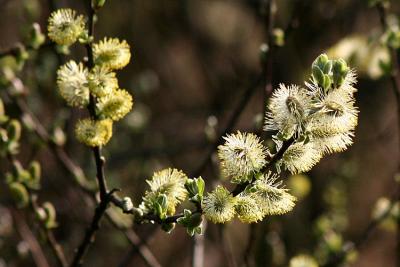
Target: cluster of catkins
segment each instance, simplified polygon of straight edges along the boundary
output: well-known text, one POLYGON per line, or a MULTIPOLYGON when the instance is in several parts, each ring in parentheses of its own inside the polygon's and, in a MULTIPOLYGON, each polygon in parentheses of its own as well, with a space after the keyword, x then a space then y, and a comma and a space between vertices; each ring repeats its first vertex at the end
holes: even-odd
MULTIPOLYGON (((306 172, 320 160, 323 155, 344 150, 352 143, 358 112, 354 105, 355 75, 349 68, 344 60, 330 60, 324 53, 313 62, 311 79, 303 87, 295 85, 287 86, 282 84, 274 92, 269 101, 264 130, 276 132, 273 138, 275 146, 269 150, 255 134, 238 132, 225 137, 225 143, 218 148, 222 176, 243 189, 236 192, 230 191, 221 185, 204 196, 204 182, 202 178, 190 179, 183 172, 176 169, 166 169, 155 173, 148 182, 150 189, 145 193, 142 203, 135 210, 140 217, 153 215, 164 221, 169 215, 174 215, 177 205, 188 198, 196 207, 195 211, 186 210, 177 222, 187 228, 190 234, 200 233, 201 214, 214 223, 224 223, 231 220, 236 216, 245 223, 252 223, 262 220, 265 216, 286 213, 294 207, 295 199, 278 179, 283 167, 292 173, 306 172), (277 160, 274 154, 286 145, 285 151, 277 160), (270 159, 275 159, 271 164, 270 159)), ((112 136, 112 123, 124 117, 132 109, 132 96, 126 91, 119 88, 115 72, 128 64, 131 56, 129 46, 126 42, 115 39, 105 39, 95 44, 85 27, 84 17, 69 9, 60 9, 50 15, 48 29, 50 39, 62 46, 69 46, 78 41, 88 46, 94 59, 88 64, 78 63, 72 60, 61 66, 57 73, 57 84, 61 95, 71 107, 89 108, 92 117, 78 121, 75 132, 78 140, 87 145, 95 147, 105 145, 112 136)), ((162 225, 167 232, 173 229, 173 223, 162 225)))
POLYGON ((93 56, 93 66, 72 60, 60 67, 57 73, 57 85, 60 93, 69 106, 81 108, 90 107, 93 111, 90 118, 81 119, 77 123, 75 129, 76 136, 79 141, 89 146, 95 147, 104 145, 111 139, 113 121, 117 121, 124 117, 131 109, 133 104, 132 96, 125 90, 119 88, 118 82, 115 71, 124 67, 129 63, 131 57, 130 48, 126 41, 120 41, 115 38, 105 38, 97 43, 92 43, 92 38, 88 36, 88 32, 85 27, 85 20, 83 16, 70 9, 60 9, 51 13, 48 23, 48 35, 50 39, 59 45, 64 46, 69 46, 78 41, 91 47, 93 56))
POLYGON ((198 209, 193 213, 185 210, 185 220, 190 222, 190 214, 204 213, 205 218, 215 223, 224 223, 232 220, 235 216, 243 222, 250 223, 260 221, 266 216, 286 213, 294 207, 296 199, 287 190, 278 179, 283 168, 294 174, 310 170, 324 155, 345 150, 351 144, 357 122, 358 112, 355 106, 354 94, 356 90, 353 86, 356 81, 354 71, 349 68, 343 59, 331 60, 324 54, 318 57, 312 64, 312 74, 310 80, 306 82, 304 87, 295 85, 287 86, 281 84, 274 92, 268 102, 268 110, 266 114, 264 130, 274 132, 273 138, 274 146, 269 150, 255 134, 239 132, 225 136, 225 144, 218 147, 218 155, 222 176, 238 186, 245 185, 243 189, 238 192, 230 191, 221 185, 203 197, 204 183, 202 179, 190 179, 181 171, 174 169, 167 169, 155 173, 153 177, 147 181, 150 186, 150 190, 146 192, 142 202, 139 208, 143 214, 154 214, 164 218, 168 215, 174 215, 177 204, 188 198, 197 205, 198 209), (280 157, 270 164, 269 162, 284 145, 288 147, 280 157))

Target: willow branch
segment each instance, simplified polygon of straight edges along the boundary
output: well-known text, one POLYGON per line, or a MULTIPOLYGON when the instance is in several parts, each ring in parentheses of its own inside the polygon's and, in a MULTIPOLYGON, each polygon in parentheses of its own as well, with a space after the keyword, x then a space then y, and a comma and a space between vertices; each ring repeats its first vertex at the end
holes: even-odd
MULTIPOLYGON (((96 167, 96 176, 99 188, 100 198, 100 202, 97 206, 91 223, 89 227, 86 231, 85 235, 77 250, 77 251, 71 264, 71 267, 81 266, 84 257, 89 248, 90 244, 94 242, 94 238, 96 233, 100 227, 100 222, 108 207, 108 205, 111 201, 112 196, 115 190, 108 192, 104 170, 104 166, 105 160, 101 153, 101 147, 97 146, 93 148, 93 153, 95 161, 96 167)), ((96 13, 91 4, 91 0, 88 1, 89 9, 89 30, 88 34, 92 39, 94 35, 94 17, 96 13)), ((94 64, 93 57, 92 45, 90 42, 85 45, 87 52, 88 60, 87 65, 89 69, 93 68, 94 64)), ((91 94, 88 110, 92 118, 97 118, 95 110, 95 99, 91 94)))
MULTIPOLYGON (((272 170, 277 162, 282 158, 284 154, 291 145, 297 140, 293 137, 285 141, 284 141, 281 147, 278 151, 270 160, 260 171, 265 174, 272 170)), ((154 222, 158 224, 171 223, 176 223, 179 218, 184 217, 184 213, 175 214, 177 215, 168 216, 164 219, 162 219, 158 216, 152 213, 150 213, 142 216, 138 222, 139 223, 143 222, 148 221, 154 222)), ((230 192, 233 196, 237 196, 245 190, 247 186, 251 185, 257 180, 254 176, 251 181, 245 183, 239 184, 230 192)), ((118 207, 126 213, 129 214, 134 214, 134 210, 125 211, 123 201, 114 195, 110 196, 110 200, 114 205, 118 207)), ((198 213, 203 215, 203 212, 200 206, 197 206, 196 210, 193 211, 192 214, 198 213)))
POLYGON ((99 204, 96 208, 92 221, 89 227, 86 231, 85 235, 82 241, 77 250, 73 260, 70 266, 73 267, 81 266, 84 257, 88 250, 90 245, 94 242, 94 238, 96 233, 100 227, 100 222, 107 209, 111 199, 111 197, 115 190, 111 190, 110 192, 105 195, 99 204))

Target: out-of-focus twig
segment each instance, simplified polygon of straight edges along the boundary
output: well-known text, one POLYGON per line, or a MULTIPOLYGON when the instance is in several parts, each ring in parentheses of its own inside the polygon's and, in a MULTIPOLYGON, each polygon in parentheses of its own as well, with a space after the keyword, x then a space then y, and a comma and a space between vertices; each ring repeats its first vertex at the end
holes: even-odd
POLYGON ((16 228, 19 233, 19 234, 28 244, 34 261, 37 267, 50 267, 50 266, 39 243, 32 232, 31 231, 19 212, 13 209, 12 214, 15 222, 16 228))
POLYGON ((261 83, 263 79, 262 74, 258 74, 256 78, 246 89, 236 106, 235 106, 226 126, 220 133, 213 143, 210 145, 204 158, 199 165, 192 174, 191 177, 196 177, 200 175, 211 161, 211 158, 216 149, 223 141, 222 137, 226 134, 233 130, 233 129, 252 96, 256 91, 256 90, 261 83))
POLYGON ((340 252, 332 255, 322 267, 337 267, 341 265, 346 258, 352 251, 356 251, 362 247, 369 239, 369 238, 374 231, 381 223, 383 221, 390 215, 393 208, 396 203, 397 198, 398 200, 398 192, 395 192, 391 198, 391 203, 387 210, 377 217, 370 221, 367 226, 361 234, 356 240, 352 242, 348 242, 347 245, 342 248, 340 252))
POLYGON ((205 234, 207 227, 207 221, 203 221, 202 226, 202 235, 195 235, 192 242, 193 242, 192 257, 192 267, 202 267, 204 266, 205 246, 205 234))
MULTIPOLYGON (((44 225, 44 222, 40 221, 39 223, 49 245, 53 253, 54 254, 59 266, 64 267, 68 266, 64 251, 61 245, 59 244, 54 235, 53 232, 44 225)), ((34 215, 39 208, 37 201, 37 196, 31 193, 30 196, 30 205, 33 212, 34 215)))
MULTIPOLYGON (((51 230, 46 227, 43 222, 39 220, 38 222, 40 226, 53 253, 60 267, 66 267, 67 263, 64 252, 61 246, 57 241, 54 236, 51 230)), ((29 203, 32 210, 34 217, 39 207, 37 203, 37 196, 29 190, 26 191, 29 193, 29 203)), ((13 154, 8 153, 7 158, 16 173, 21 165, 22 166, 20 162, 16 158, 13 154)), ((35 243, 30 239, 29 244, 36 247, 35 243)), ((37 248, 35 248, 35 251, 38 252, 37 248)), ((40 257, 40 252, 39 255, 40 257)))
MULTIPOLYGON (((391 64, 392 68, 391 69, 390 78, 392 85, 392 90, 395 96, 396 102, 397 112, 398 146, 397 173, 400 174, 400 56, 399 49, 392 47, 388 47, 390 52, 391 64)), ((390 27, 387 16, 386 8, 383 2, 379 1, 376 7, 378 12, 382 28, 385 33, 390 29, 390 27)), ((397 236, 396 247, 397 267, 400 267, 400 216, 397 219, 397 236)), ((398 193, 397 196, 397 201, 400 201, 400 182, 396 180, 398 193)))

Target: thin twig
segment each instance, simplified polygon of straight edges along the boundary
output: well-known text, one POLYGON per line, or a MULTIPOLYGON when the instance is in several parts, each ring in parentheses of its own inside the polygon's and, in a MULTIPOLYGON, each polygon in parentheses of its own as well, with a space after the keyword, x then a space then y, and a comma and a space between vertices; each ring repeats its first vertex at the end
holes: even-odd
POLYGON ((208 150, 204 158, 199 165, 195 170, 191 176, 196 177, 200 175, 205 169, 210 162, 213 154, 218 145, 222 144, 224 135, 232 131, 234 127, 239 119, 246 106, 258 87, 261 83, 263 79, 260 73, 255 80, 247 87, 232 113, 225 128, 221 131, 216 140, 210 145, 208 150))
MULTIPOLYGON (((39 224, 46 237, 46 239, 53 253, 54 254, 59 266, 66 267, 68 266, 64 251, 62 247, 58 242, 54 236, 53 232, 45 226, 44 222, 39 220, 39 224)), ((34 215, 39 208, 37 201, 37 196, 33 194, 30 191, 30 205, 34 215)))
POLYGON ((18 231, 20 236, 28 243, 34 261, 36 266, 39 267, 50 267, 50 266, 39 243, 32 232, 31 231, 26 223, 22 218, 22 217, 18 211, 14 210, 13 210, 12 214, 13 216, 17 231, 18 231))
POLYGON ((85 235, 76 252, 73 260, 70 266, 73 267, 81 266, 83 259, 85 255, 88 250, 90 244, 94 243, 94 238, 97 231, 100 227, 100 222, 107 209, 111 199, 111 197, 115 190, 112 190, 108 193, 107 193, 96 208, 92 221, 89 227, 86 231, 85 235))
POLYGON ((322 267, 335 267, 340 266, 346 258, 349 253, 353 251, 356 251, 362 247, 369 239, 369 238, 376 228, 390 215, 393 208, 396 204, 396 200, 398 199, 398 193, 396 192, 391 198, 391 203, 387 210, 378 217, 371 220, 367 226, 358 238, 353 242, 348 242, 348 245, 344 246, 341 251, 331 256, 327 261, 322 267))
POLYGON ((256 237, 257 225, 253 223, 253 224, 250 225, 249 233, 247 241, 247 244, 243 254, 244 256, 244 261, 247 267, 255 266, 254 265, 252 256, 253 242, 255 241, 256 237))
MULTIPOLYGON (((27 50, 34 50, 38 49, 34 47, 33 46, 20 43, 18 43, 12 47, 9 48, 2 51, 0 51, 0 58, 7 56, 17 56, 21 48, 25 48, 27 50)), ((38 47, 41 49, 54 46, 53 45, 53 43, 49 42, 47 42, 38 47)))
POLYGON ((207 221, 203 221, 202 226, 202 234, 200 235, 196 235, 193 237, 192 262, 191 266, 194 267, 202 267, 204 266, 205 246, 205 233, 207 229, 207 221))
MULTIPOLYGON (((124 232, 126 236, 132 245, 131 251, 127 255, 121 262, 118 266, 121 267, 127 266, 131 260, 132 257, 138 252, 141 257, 145 263, 149 267, 161 267, 161 265, 155 257, 154 255, 146 244, 146 240, 142 239, 131 229, 123 229, 114 221, 110 215, 106 214, 106 216, 109 221, 114 227, 119 229, 124 232)), ((151 237, 149 235, 147 238, 151 237)))
MULTIPOLYGON (((53 234, 51 230, 46 227, 42 221, 38 220, 38 224, 39 224, 46 237, 46 239, 60 267, 65 267, 68 265, 65 256, 63 249, 59 243, 58 243, 53 234)), ((34 216, 39 207, 37 203, 37 196, 34 194, 29 190, 27 190, 29 195, 29 204, 34 216)), ((11 164, 15 172, 18 172, 22 165, 20 161, 12 154, 11 153, 7 153, 7 158, 11 164)))
MULTIPOLYGON (((390 75, 390 79, 392 84, 392 90, 395 96, 397 112, 398 146, 397 173, 400 173, 400 65, 400 55, 399 50, 392 47, 389 47, 391 61, 392 67, 390 75)), ((384 4, 380 1, 377 5, 377 9, 383 31, 386 32, 390 29, 390 24, 389 26, 386 10, 384 4)), ((397 232, 396 247, 397 267, 400 267, 400 216, 397 220, 397 232)), ((400 182, 396 180, 397 186, 398 196, 397 200, 400 204, 400 182)))

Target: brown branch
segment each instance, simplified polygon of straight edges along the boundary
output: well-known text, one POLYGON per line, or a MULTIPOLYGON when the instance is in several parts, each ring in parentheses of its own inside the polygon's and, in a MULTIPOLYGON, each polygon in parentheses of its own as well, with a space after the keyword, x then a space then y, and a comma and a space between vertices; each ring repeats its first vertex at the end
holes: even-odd
POLYGON ((73 267, 81 266, 84 257, 88 250, 90 245, 94 242, 94 238, 96 233, 100 227, 100 222, 108 207, 109 202, 110 204, 112 194, 116 191, 112 190, 105 195, 99 204, 96 208, 92 221, 89 227, 86 231, 85 235, 76 252, 73 260, 70 266, 73 267))
POLYGON ((34 261, 37 267, 50 267, 50 266, 39 243, 31 231, 26 223, 22 218, 21 214, 17 211, 15 209, 12 213, 16 227, 17 230, 19 234, 28 244, 34 261))
MULTIPOLYGON (((93 153, 95 161, 96 167, 96 176, 99 188, 100 198, 100 202, 96 208, 95 213, 92 219, 90 226, 87 230, 83 239, 79 246, 70 267, 75 267, 81 265, 84 257, 89 248, 90 244, 94 242, 95 235, 100 227, 100 222, 108 207, 108 204, 112 201, 112 196, 115 190, 108 192, 104 170, 104 166, 105 160, 101 153, 101 147, 97 146, 93 148, 93 153)), ((94 34, 94 16, 96 15, 96 11, 92 7, 91 0, 88 1, 89 9, 89 37, 93 38, 94 34)), ((85 46, 87 51, 88 60, 87 65, 89 69, 93 68, 94 64, 93 57, 92 44, 88 42, 85 46)), ((88 108, 91 117, 97 119, 97 116, 95 110, 95 98, 90 94, 90 102, 88 108)))

